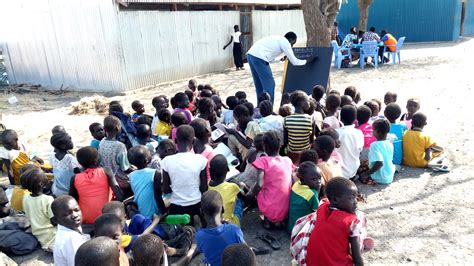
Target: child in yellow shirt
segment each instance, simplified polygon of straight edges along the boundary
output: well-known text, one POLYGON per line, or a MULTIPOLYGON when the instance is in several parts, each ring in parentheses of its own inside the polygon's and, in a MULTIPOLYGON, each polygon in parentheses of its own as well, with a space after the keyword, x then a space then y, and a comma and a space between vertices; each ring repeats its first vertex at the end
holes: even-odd
POLYGON ((171 121, 171 114, 169 110, 167 109, 161 109, 158 113, 159 122, 157 124, 155 129, 156 135, 161 136, 168 136, 168 138, 171 138, 171 132, 172 128, 171 121))

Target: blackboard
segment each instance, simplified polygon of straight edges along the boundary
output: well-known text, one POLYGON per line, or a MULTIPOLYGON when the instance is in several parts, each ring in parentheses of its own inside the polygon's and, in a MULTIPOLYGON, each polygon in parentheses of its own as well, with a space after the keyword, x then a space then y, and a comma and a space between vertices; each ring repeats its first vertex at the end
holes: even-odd
POLYGON ((301 66, 294 66, 288 62, 286 64, 283 80, 283 87, 282 89, 283 93, 290 93, 297 90, 302 90, 311 96, 312 92, 312 88, 316 85, 320 85, 327 87, 332 58, 333 49, 330 47, 308 47, 304 48, 293 48, 295 56, 299 59, 306 59, 315 55, 319 58, 309 64, 301 66))

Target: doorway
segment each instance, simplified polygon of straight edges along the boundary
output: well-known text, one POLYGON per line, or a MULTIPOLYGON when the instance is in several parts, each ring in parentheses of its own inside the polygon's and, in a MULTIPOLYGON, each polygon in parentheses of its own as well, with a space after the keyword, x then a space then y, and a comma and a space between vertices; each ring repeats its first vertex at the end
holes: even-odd
POLYGON ((464 34, 464 24, 466 9, 466 2, 464 1, 462 1, 461 18, 460 35, 461 36, 465 35, 464 34))
POLYGON ((249 50, 252 45, 253 41, 252 34, 252 6, 242 6, 239 8, 240 12, 240 27, 242 34, 241 36, 242 48, 244 62, 247 62, 246 55, 247 51, 249 50))

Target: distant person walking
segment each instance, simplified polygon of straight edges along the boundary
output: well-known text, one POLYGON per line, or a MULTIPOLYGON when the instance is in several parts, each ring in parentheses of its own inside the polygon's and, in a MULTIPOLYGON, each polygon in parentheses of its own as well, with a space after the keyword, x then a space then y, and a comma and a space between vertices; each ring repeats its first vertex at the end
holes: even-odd
POLYGON ((234 33, 232 33, 229 42, 223 47, 224 51, 233 41, 233 53, 234 61, 236 68, 236 70, 243 70, 243 68, 242 48, 240 40, 241 33, 238 25, 234 25, 234 33))
POLYGON ((248 52, 247 57, 256 89, 257 98, 264 92, 270 93, 272 104, 274 100, 274 95, 275 83, 269 63, 273 63, 279 60, 275 59, 282 54, 285 54, 291 64, 297 66, 304 65, 308 62, 312 62, 315 58, 311 58, 307 60, 300 60, 295 57, 292 47, 297 42, 297 35, 293 32, 289 32, 282 36, 271 36, 263 38, 254 43, 248 52))

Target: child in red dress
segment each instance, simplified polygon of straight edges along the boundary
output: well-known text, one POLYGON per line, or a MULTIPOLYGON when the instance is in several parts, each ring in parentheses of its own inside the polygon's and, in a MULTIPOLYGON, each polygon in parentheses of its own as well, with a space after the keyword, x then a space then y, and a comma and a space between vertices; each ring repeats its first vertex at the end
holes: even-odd
POLYGON ((357 197, 358 191, 356 186, 351 180, 340 177, 335 177, 328 182, 326 189, 328 200, 323 202, 318 209, 316 223, 309 239, 307 250, 306 262, 308 266, 315 265, 363 265, 361 251, 371 249, 373 245, 373 240, 366 237, 366 224, 365 215, 361 212, 356 213, 357 205, 357 197))

